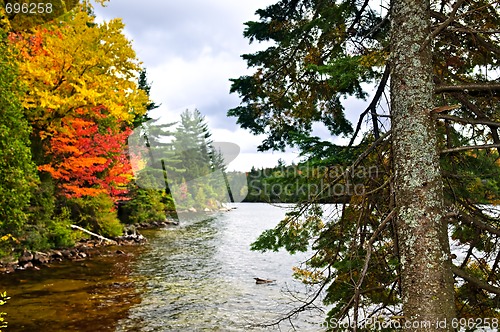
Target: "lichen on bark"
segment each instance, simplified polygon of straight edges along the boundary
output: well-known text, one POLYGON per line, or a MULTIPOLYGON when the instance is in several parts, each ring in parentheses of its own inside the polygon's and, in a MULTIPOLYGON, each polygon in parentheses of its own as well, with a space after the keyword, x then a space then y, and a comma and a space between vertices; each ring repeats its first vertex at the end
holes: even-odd
MULTIPOLYGON (((429 112, 432 108, 433 85, 432 78, 432 60, 430 47, 422 47, 430 33, 430 6, 429 1, 400 0, 392 2, 391 102, 395 174, 396 206, 398 210, 397 223, 402 273, 403 305, 404 316, 407 322, 422 322, 451 321, 455 316, 453 277, 451 270, 450 252, 446 226, 442 220, 444 211, 444 200, 435 126, 429 112)), ((425 331, 436 331, 451 330, 451 325, 444 329, 433 324, 425 331)), ((419 330, 409 327, 408 331, 419 330)))

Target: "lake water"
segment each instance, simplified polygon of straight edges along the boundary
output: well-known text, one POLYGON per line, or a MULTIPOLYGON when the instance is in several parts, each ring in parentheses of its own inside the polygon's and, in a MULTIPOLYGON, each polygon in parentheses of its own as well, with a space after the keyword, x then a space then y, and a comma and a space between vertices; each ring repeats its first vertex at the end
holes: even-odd
MULTIPOLYGON (((145 247, 130 249, 134 256, 105 256, 82 262, 68 262, 38 271, 23 271, 10 276, 1 276, 0 289, 5 289, 12 298, 1 310, 8 312, 9 331, 216 331, 279 330, 278 327, 264 328, 258 325, 272 322, 299 304, 292 296, 304 296, 307 290, 304 285, 292 278, 292 268, 308 258, 308 254, 289 255, 285 252, 251 252, 249 246, 263 230, 274 227, 284 216, 286 209, 264 204, 242 204, 234 205, 237 209, 202 220, 187 220, 178 227, 162 230, 144 232, 150 241, 145 247), (276 279, 274 284, 255 284, 254 277, 276 279)), ((318 312, 307 312, 292 320, 293 326, 299 331, 320 331, 324 316, 318 312)), ((290 322, 280 324, 281 331, 292 330, 290 322)))

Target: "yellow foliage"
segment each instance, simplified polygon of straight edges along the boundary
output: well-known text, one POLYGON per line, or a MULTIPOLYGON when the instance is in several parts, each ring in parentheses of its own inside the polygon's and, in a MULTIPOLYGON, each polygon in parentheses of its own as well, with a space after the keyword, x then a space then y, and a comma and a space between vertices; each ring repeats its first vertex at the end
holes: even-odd
POLYGON ((360 57, 360 65, 367 68, 370 68, 374 66, 384 66, 389 56, 389 52, 381 50, 374 50, 360 57))
POLYGON ((300 279, 303 283, 308 284, 315 284, 320 282, 324 280, 326 278, 325 277, 322 272, 318 270, 314 270, 312 271, 307 269, 303 269, 298 267, 293 267, 292 269, 295 278, 300 279))
POLYGON ((113 118, 130 122, 136 117, 144 114, 148 98, 144 91, 138 88, 137 83, 138 72, 141 68, 130 42, 123 34, 124 25, 119 18, 97 25, 85 10, 68 15, 58 22, 32 29, 31 33, 21 33, 13 34, 9 37, 18 52, 20 77, 29 89, 22 102, 30 122, 39 128, 43 128, 47 133, 58 128, 56 120, 73 115, 79 109, 88 109, 101 105, 105 107, 113 118))

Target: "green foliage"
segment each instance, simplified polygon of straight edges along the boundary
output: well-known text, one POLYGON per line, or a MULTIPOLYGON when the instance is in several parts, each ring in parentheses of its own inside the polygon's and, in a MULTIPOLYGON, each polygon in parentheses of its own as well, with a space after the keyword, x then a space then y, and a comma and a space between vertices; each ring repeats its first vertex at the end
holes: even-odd
POLYGON ((16 69, 13 64, 13 60, 6 45, 6 37, 4 32, 0 30, 0 233, 18 235, 23 226, 28 220, 26 211, 31 195, 31 188, 36 185, 37 179, 34 165, 31 160, 29 136, 31 129, 23 115, 23 111, 18 98, 23 90, 18 83, 16 69))
POLYGON ((96 197, 86 196, 68 200, 68 205, 71 210, 72 218, 78 225, 103 236, 109 237, 113 237, 121 235, 123 231, 123 227, 118 218, 114 203, 107 195, 94 196, 96 197))
POLYGON ((304 252, 308 250, 310 243, 310 239, 317 237, 324 226, 321 217, 321 210, 318 206, 313 206, 304 213, 304 217, 294 212, 288 213, 286 218, 280 222, 280 223, 275 229, 267 230, 252 244, 251 249, 264 251, 268 250, 277 251, 281 248, 284 248, 292 254, 298 252, 304 252))
POLYGON ((50 177, 43 176, 39 185, 33 188, 29 210, 29 220, 23 227, 20 246, 33 250, 45 250, 55 247, 71 247, 77 239, 77 234, 70 229, 71 219, 70 211, 66 206, 58 204, 56 197, 54 184, 50 177))
POLYGON ((133 224, 143 222, 151 222, 164 221, 166 218, 166 207, 162 200, 162 194, 160 191, 153 189, 145 189, 134 186, 129 192, 130 200, 124 202, 123 210, 122 214, 123 214, 122 220, 126 223, 133 224))
POLYGON ((212 141, 210 139, 211 134, 206 123, 204 118, 198 110, 191 111, 186 109, 181 115, 181 120, 174 134, 175 139, 173 145, 175 151, 181 161, 182 168, 184 169, 183 176, 186 181, 190 181, 205 176, 212 171, 211 166, 211 158, 210 154, 212 141))
POLYGON ((206 207, 207 201, 207 196, 205 193, 204 189, 201 187, 199 187, 194 197, 195 207, 195 208, 202 209, 206 207))
POLYGON ((243 34, 251 41, 270 41, 274 43, 265 50, 243 55, 249 67, 255 68, 255 74, 242 76, 232 80, 231 92, 240 94, 243 104, 229 111, 227 115, 237 117, 237 123, 257 134, 267 134, 266 138, 259 147, 260 150, 283 150, 287 144, 294 145, 294 135, 310 135, 314 124, 320 123, 325 125, 332 135, 347 135, 353 133, 353 128, 345 116, 341 98, 352 95, 363 99, 366 95, 361 87, 361 83, 367 82, 381 75, 380 69, 373 65, 380 65, 380 58, 384 59, 384 39, 387 34, 387 25, 376 12, 365 7, 360 11, 356 3, 350 1, 332 2, 325 3, 318 0, 310 1, 281 1, 264 9, 257 10, 259 21, 246 23, 247 28, 243 34), (362 30, 370 29, 370 33, 364 34, 362 30))
MULTIPOLYGON (((148 82, 147 77, 147 70, 143 68, 139 74, 138 83, 138 88, 144 91, 148 97, 150 96, 151 84, 148 82)), ((133 121, 133 127, 135 128, 148 121, 152 120, 148 114, 147 113, 143 115, 138 117, 136 117, 133 121)), ((156 104, 152 101, 148 101, 148 102, 145 106, 145 107, 148 113, 149 112, 161 106, 156 104)))

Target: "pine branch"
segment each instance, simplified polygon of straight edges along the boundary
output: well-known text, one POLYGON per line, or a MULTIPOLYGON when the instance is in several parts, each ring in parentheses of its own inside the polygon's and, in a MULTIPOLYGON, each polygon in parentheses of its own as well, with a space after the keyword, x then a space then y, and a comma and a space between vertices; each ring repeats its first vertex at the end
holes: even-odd
POLYGON ((478 119, 462 118, 454 116, 444 114, 440 114, 436 116, 436 118, 441 119, 445 119, 461 123, 475 125, 485 125, 495 127, 500 127, 500 123, 498 122, 483 120, 478 119))
POLYGON ((483 84, 479 83, 478 84, 474 84, 452 85, 446 85, 436 86, 435 91, 435 93, 449 92, 462 91, 466 90, 469 91, 500 91, 500 84, 498 83, 485 83, 483 84))
POLYGON ((442 150, 441 153, 442 154, 453 152, 456 152, 470 150, 486 149, 495 148, 499 148, 500 146, 500 144, 483 144, 485 145, 466 146, 458 147, 447 149, 442 150))
POLYGON ((465 271, 454 265, 453 264, 451 268, 453 272, 456 276, 457 276, 488 292, 500 295, 500 288, 492 285, 470 274, 465 271))
POLYGON ((479 220, 478 219, 465 214, 459 214, 460 219, 468 223, 469 224, 473 225, 482 230, 484 230, 493 234, 500 236, 500 229, 497 228, 483 222, 479 220))

